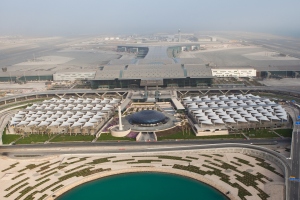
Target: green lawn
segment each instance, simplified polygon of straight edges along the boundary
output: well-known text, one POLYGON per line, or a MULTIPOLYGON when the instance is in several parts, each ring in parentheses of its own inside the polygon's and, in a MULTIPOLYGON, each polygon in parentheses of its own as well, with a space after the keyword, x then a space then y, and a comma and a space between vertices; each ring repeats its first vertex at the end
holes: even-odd
POLYGON ((131 138, 125 137, 114 137, 109 133, 102 133, 98 139, 97 141, 118 141, 120 140, 125 141, 123 140, 130 141, 134 141, 136 140, 131 138))
MULTIPOLYGON (((268 129, 256 129, 258 130, 243 131, 248 137, 253 138, 267 138, 280 137, 268 129)), ((291 137, 292 135, 292 129, 274 129, 274 131, 281 135, 281 136, 286 137, 291 137)))
POLYGON ((58 136, 57 136, 50 141, 51 142, 61 142, 78 141, 87 141, 91 142, 95 137, 91 135, 75 135, 77 136, 73 135, 60 135, 58 136))
POLYGON ((285 137, 292 137, 292 133, 293 129, 280 129, 276 130, 277 129, 273 130, 282 136, 285 137))
POLYGON ((14 141, 21 137, 20 135, 10 134, 6 134, 6 127, 3 132, 2 139, 3 144, 9 144, 14 141))
POLYGON ((186 133, 183 135, 184 134, 180 131, 181 132, 176 132, 176 133, 165 136, 159 136, 159 133, 157 133, 157 136, 158 140, 176 139, 218 139, 235 138, 245 138, 239 134, 234 135, 234 134, 227 135, 211 136, 195 136, 194 133, 191 132, 190 134, 186 133))
POLYGON ((48 139, 49 141, 49 136, 46 134, 42 135, 38 134, 32 134, 28 136, 26 136, 23 138, 17 141, 16 144, 26 144, 39 143, 43 143, 47 141, 48 139))

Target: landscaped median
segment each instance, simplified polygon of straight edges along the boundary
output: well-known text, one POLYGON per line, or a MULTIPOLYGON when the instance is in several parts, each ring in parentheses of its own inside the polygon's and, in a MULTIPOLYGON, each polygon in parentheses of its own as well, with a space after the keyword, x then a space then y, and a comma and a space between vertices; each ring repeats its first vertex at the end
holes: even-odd
POLYGON ((283 197, 284 193, 284 179, 279 167, 269 161, 256 157, 242 154, 242 148, 239 153, 237 150, 233 153, 209 150, 212 153, 206 153, 207 150, 201 150, 186 152, 170 152, 167 154, 160 153, 134 154, 113 154, 108 157, 104 155, 91 155, 87 156, 63 155, 47 158, 31 160, 23 159, 17 162, 12 159, 5 162, 0 168, 0 175, 8 177, 4 180, 0 180, 3 187, 0 188, 0 193, 3 199, 44 199, 54 194, 59 194, 71 185, 77 186, 75 183, 82 183, 86 180, 91 180, 95 176, 99 177, 124 171, 138 172, 141 169, 148 171, 160 171, 170 173, 174 172, 180 174, 186 175, 209 184, 217 188, 225 194, 229 195, 231 199, 259 199, 264 200, 278 196, 283 197), (276 187, 271 184, 268 184, 272 182, 276 182, 276 187), (282 185, 278 190, 278 184, 282 185))

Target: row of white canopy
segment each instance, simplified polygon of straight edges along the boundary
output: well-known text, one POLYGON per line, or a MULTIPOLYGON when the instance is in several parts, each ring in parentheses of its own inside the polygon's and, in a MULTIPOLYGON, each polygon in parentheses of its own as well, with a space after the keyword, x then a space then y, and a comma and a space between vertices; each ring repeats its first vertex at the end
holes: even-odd
POLYGON ((103 105, 101 104, 88 104, 84 105, 80 104, 75 105, 73 104, 57 104, 59 105, 51 104, 46 104, 42 103, 44 104, 33 104, 33 105, 26 108, 26 110, 62 110, 66 111, 70 110, 79 111, 83 110, 84 111, 88 111, 90 110, 95 111, 106 110, 106 111, 110 110, 115 106, 108 104, 103 105))
POLYGON ((44 126, 53 127, 51 126, 64 127, 89 127, 97 125, 100 122, 107 116, 109 112, 114 110, 114 103, 112 106, 112 101, 118 102, 120 100, 116 99, 103 99, 108 102, 103 105, 100 101, 101 99, 85 99, 81 98, 75 99, 58 99, 54 98, 50 100, 46 100, 40 104, 34 104, 28 107, 24 110, 17 113, 12 117, 10 121, 10 125, 17 126, 38 126, 36 127, 44 126), (96 104, 90 103, 85 104, 83 103, 84 100, 91 101, 97 100, 101 103, 96 104), (75 100, 83 101, 77 104, 74 103, 75 100), (67 102, 70 101, 71 103, 67 102))
POLYGON ((91 112, 87 112, 85 113, 81 112, 73 113, 69 111, 66 113, 64 113, 60 111, 55 112, 49 111, 43 113, 42 111, 37 111, 35 114, 32 110, 27 113, 23 111, 20 111, 12 117, 9 125, 20 126, 62 126, 60 127, 67 126, 73 127, 78 126, 84 126, 82 127, 93 126, 99 123, 107 114, 108 113, 99 112, 95 113, 91 112))
POLYGON ((247 94, 245 95, 241 94, 237 95, 232 94, 233 95, 224 95, 216 96, 218 95, 210 96, 205 96, 199 97, 201 96, 191 97, 187 97, 183 98, 183 101, 209 101, 214 100, 212 101, 224 100, 222 101, 229 100, 241 100, 254 99, 258 99, 262 97, 258 96, 255 96, 251 94, 247 94))
POLYGON ((227 107, 246 106, 258 106, 271 105, 275 105, 277 104, 273 101, 268 100, 270 99, 266 99, 261 101, 258 99, 254 101, 253 100, 249 100, 245 101, 241 100, 235 101, 219 101, 201 102, 186 102, 185 100, 184 104, 190 109, 195 108, 212 108, 223 107, 227 107))
POLYGON ((204 124, 222 124, 227 123, 250 122, 259 122, 264 121, 283 120, 287 120, 288 117, 286 112, 279 104, 274 106, 269 106, 261 107, 263 106, 253 107, 247 107, 245 108, 241 107, 235 108, 203 109, 196 109, 191 111, 194 117, 199 123, 204 124))

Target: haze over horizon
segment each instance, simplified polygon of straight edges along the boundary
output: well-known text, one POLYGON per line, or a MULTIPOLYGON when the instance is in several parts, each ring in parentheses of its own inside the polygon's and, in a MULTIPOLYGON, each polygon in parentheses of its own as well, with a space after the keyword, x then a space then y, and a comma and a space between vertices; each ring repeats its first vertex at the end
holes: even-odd
POLYGON ((175 33, 179 28, 184 32, 207 31, 236 31, 259 32, 296 37, 300 38, 300 28, 299 23, 300 15, 298 9, 300 6, 300 0, 289 0, 284 2, 279 0, 267 1, 263 1, 255 0, 242 2, 238 0, 219 1, 215 0, 206 1, 192 0, 182 1, 178 0, 168 1, 164 1, 154 0, 150 1, 130 0, 125 1, 117 0, 104 1, 90 0, 86 1, 72 0, 58 1, 60 0, 48 0, 44 1, 32 0, 23 1, 17 0, 2 0, 0 3, 0 31, 1 35, 55 36, 85 35, 106 34, 145 34, 159 32, 166 32, 175 33))

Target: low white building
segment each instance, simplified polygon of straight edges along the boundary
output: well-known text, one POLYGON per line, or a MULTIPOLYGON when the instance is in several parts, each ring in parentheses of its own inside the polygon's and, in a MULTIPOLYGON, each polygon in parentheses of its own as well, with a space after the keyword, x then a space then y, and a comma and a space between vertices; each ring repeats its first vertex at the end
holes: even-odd
POLYGON ((95 76, 96 72, 94 71, 62 71, 58 72, 57 71, 54 75, 53 73, 53 80, 56 81, 73 81, 78 80, 93 79, 95 76))
POLYGON ((221 77, 255 77, 256 75, 256 70, 252 68, 245 68, 239 69, 229 68, 225 68, 223 69, 212 69, 212 76, 221 77))

